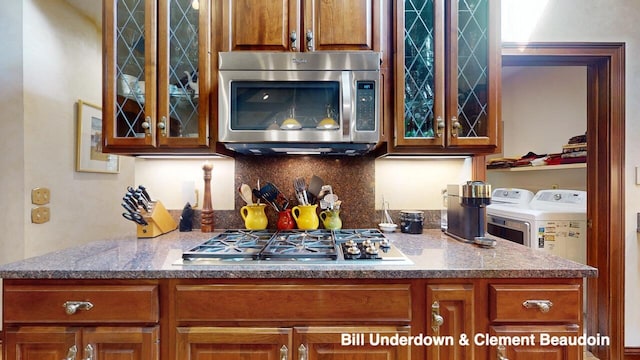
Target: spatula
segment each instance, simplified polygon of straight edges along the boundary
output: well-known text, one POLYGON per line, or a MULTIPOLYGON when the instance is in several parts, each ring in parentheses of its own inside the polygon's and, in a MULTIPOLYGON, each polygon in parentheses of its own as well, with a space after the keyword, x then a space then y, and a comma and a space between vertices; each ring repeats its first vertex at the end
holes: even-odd
POLYGON ((321 178, 315 175, 313 175, 310 181, 308 189, 309 200, 310 204, 311 204, 315 203, 317 199, 322 187, 324 184, 324 180, 321 178))

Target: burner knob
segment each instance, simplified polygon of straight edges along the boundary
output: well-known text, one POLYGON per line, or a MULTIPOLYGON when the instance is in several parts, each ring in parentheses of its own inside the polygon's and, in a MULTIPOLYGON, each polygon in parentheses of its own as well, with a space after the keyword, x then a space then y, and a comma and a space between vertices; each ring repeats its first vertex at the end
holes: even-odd
POLYGON ((380 240, 379 245, 380 247, 384 248, 388 248, 390 247, 390 243, 388 239, 384 238, 385 239, 380 240))
POLYGON ((347 251, 350 255, 358 255, 360 254, 360 250, 354 243, 354 245, 348 248, 347 251))
POLYGON ((372 243, 370 239, 366 239, 362 241, 362 243, 363 247, 367 248, 367 247, 371 246, 372 243))
POLYGON ((345 242, 345 246, 350 247, 352 247, 356 245, 356 243, 351 239, 350 239, 345 242))
POLYGON ((366 253, 370 255, 374 255, 378 254, 378 251, 374 244, 370 244, 372 245, 366 248, 366 253))

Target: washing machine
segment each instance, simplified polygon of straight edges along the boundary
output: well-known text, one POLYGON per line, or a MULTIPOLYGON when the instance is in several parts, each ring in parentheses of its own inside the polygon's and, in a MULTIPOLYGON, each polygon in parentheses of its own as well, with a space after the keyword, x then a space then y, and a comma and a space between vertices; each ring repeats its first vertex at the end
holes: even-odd
POLYGON ((492 235, 539 250, 548 252, 567 259, 586 264, 586 241, 587 227, 586 212, 587 196, 585 191, 557 189, 539 190, 528 204, 519 206, 497 203, 487 206, 487 232, 492 235))

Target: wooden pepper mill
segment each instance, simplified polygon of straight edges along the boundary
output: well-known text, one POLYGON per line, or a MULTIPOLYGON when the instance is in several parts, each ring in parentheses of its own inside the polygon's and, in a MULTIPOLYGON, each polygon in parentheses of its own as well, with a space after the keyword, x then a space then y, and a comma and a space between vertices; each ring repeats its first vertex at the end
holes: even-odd
POLYGON ((213 166, 208 162, 203 165, 204 175, 204 190, 203 207, 201 215, 201 232, 214 232, 213 219, 213 212, 211 196, 211 173, 213 166))

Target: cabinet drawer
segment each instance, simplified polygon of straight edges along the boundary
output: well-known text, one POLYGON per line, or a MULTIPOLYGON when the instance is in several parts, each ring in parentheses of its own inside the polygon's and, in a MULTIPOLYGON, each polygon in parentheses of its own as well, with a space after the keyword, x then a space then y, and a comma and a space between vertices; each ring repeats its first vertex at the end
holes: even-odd
POLYGON ((178 321, 231 321, 235 322, 284 321, 335 321, 356 322, 363 321, 380 323, 389 322, 411 322, 411 301, 410 286, 402 284, 387 285, 201 285, 177 285, 175 309, 178 321))
POLYGON ((31 285, 6 285, 4 292, 4 317, 6 323, 98 323, 102 324, 113 323, 158 323, 158 291, 156 285, 130 286, 113 286, 109 285, 97 286, 79 286, 53 285, 49 286, 31 285))
POLYGON ((544 285, 497 285, 490 285, 490 321, 495 322, 563 322, 580 323, 582 311, 582 301, 580 285, 558 285, 554 284, 544 285))

